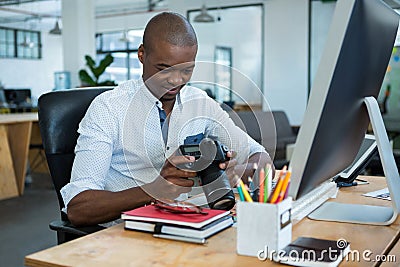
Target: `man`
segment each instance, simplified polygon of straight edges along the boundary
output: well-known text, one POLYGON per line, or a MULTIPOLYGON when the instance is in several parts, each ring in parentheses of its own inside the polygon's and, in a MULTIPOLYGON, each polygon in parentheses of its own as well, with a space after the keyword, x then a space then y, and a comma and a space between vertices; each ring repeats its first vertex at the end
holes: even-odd
MULTIPOLYGON (((194 171, 177 168, 177 164, 194 162, 195 158, 176 155, 175 151, 182 143, 197 141, 213 134, 238 154, 234 159, 220 165, 232 177, 238 175, 245 177, 253 174, 253 163, 265 164, 271 161, 264 149, 233 124, 225 112, 201 90, 184 85, 190 80, 194 68, 197 49, 197 40, 194 30, 188 21, 179 14, 164 12, 153 17, 146 26, 143 38, 143 44, 139 46, 138 57, 143 66, 142 80, 125 82, 114 89, 100 95, 91 104, 79 127, 80 134, 75 151, 76 155, 71 176, 71 182, 61 189, 69 220, 76 226, 106 223, 118 219, 122 211, 129 210, 150 203, 153 199, 164 198, 175 199, 183 193, 189 192, 194 184, 192 178, 198 174, 194 171)), ((228 156, 232 158, 233 154, 229 151, 228 156)))

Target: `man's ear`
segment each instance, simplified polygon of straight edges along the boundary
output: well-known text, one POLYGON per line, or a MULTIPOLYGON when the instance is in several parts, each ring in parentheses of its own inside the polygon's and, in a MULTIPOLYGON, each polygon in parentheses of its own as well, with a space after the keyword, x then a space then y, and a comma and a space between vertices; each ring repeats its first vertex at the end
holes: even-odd
POLYGON ((145 53, 143 44, 141 44, 138 49, 138 57, 139 61, 143 64, 144 58, 144 53, 145 53))

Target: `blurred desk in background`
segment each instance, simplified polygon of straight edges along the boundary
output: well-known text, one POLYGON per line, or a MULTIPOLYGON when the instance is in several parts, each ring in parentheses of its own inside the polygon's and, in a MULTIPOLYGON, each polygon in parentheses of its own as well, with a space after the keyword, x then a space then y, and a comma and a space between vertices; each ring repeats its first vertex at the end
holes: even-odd
POLYGON ((32 123, 38 120, 38 113, 16 113, 14 114, 0 114, 0 200, 18 196, 23 194, 29 147, 31 135, 32 123))
POLYGON ((40 131, 38 121, 33 121, 32 125, 28 156, 29 162, 29 167, 28 174, 37 173, 39 173, 44 174, 42 173, 50 174, 49 170, 44 149, 40 131))

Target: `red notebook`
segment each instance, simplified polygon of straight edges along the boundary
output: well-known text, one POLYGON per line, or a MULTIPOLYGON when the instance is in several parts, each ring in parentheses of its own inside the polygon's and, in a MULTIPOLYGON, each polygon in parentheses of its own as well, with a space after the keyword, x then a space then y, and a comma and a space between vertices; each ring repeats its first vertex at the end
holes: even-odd
POLYGON ((212 222, 229 214, 231 211, 220 210, 206 209, 202 209, 208 213, 207 215, 201 214, 179 214, 173 213, 166 211, 161 210, 152 205, 142 207, 129 211, 123 212, 121 216, 122 219, 127 220, 141 221, 158 222, 171 224, 188 226, 196 228, 200 228, 212 222))

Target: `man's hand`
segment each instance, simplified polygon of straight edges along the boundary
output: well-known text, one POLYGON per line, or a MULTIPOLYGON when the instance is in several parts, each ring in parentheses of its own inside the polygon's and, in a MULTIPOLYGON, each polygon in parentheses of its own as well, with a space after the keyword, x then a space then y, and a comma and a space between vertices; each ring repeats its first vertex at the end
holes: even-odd
POLYGON ((242 173, 241 169, 243 168, 242 165, 238 165, 237 161, 234 157, 236 156, 236 153, 232 151, 228 151, 226 156, 228 157, 228 161, 219 164, 220 168, 225 170, 225 172, 229 178, 231 187, 236 187, 238 183, 241 176, 240 173, 242 173))
POLYGON ((191 156, 178 156, 174 155, 166 160, 162 168, 159 176, 153 182, 143 186, 142 188, 151 196, 156 199, 174 199, 178 197, 181 193, 187 193, 191 191, 191 187, 194 185, 194 181, 188 178, 196 177, 198 175, 195 171, 180 169, 176 166, 180 166, 184 164, 190 163, 195 161, 195 158, 191 156))
POLYGON ((251 156, 245 164, 238 164, 235 158, 236 154, 235 152, 228 152, 227 155, 229 160, 224 163, 221 163, 219 167, 222 169, 225 169, 226 173, 230 180, 231 187, 235 187, 239 184, 239 179, 242 179, 245 183, 249 182, 247 180, 248 177, 253 177, 255 169, 254 167, 255 163, 258 166, 264 166, 267 164, 271 164, 273 173, 274 175, 275 170, 273 166, 272 161, 267 153, 257 153, 251 156))

